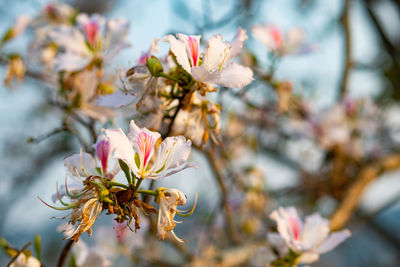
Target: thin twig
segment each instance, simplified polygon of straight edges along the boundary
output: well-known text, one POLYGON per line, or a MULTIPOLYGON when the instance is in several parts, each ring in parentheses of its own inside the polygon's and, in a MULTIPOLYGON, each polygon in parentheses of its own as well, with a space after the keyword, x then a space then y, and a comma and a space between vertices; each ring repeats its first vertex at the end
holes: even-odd
POLYGON ((345 0, 342 14, 341 21, 343 29, 344 37, 344 66, 341 80, 340 85, 340 99, 342 99, 346 96, 348 89, 348 82, 351 69, 353 64, 352 61, 351 47, 352 43, 350 24, 350 20, 349 16, 350 12, 351 0, 345 0))
POLYGON ((17 253, 11 260, 7 265, 7 267, 10 267, 12 263, 16 260, 21 253, 31 245, 31 242, 28 242, 22 249, 17 252, 17 253))
POLYGON ((215 151, 205 151, 203 150, 214 174, 221 192, 221 205, 224 209, 227 228, 228 236, 233 243, 238 244, 241 240, 238 232, 235 226, 234 222, 234 218, 231 206, 229 205, 228 198, 229 193, 222 174, 217 165, 217 160, 214 155, 215 151))

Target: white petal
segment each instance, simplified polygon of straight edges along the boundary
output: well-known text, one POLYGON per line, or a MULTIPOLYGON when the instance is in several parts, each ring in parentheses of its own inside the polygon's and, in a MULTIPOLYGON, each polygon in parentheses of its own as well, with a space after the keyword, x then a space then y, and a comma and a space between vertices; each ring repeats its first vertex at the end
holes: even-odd
POLYGON ((220 73, 220 78, 218 82, 219 85, 232 88, 237 88, 245 86, 249 84, 253 81, 253 73, 251 69, 247 67, 245 67, 234 62, 232 63, 231 63, 223 69, 220 73))
POLYGON ((84 13, 81 13, 77 16, 76 21, 77 25, 83 30, 85 25, 91 21, 96 22, 100 29, 104 26, 105 20, 105 19, 102 15, 98 14, 93 14, 89 17, 88 15, 84 13))
POLYGON ((103 56, 103 60, 104 62, 108 62, 112 60, 120 51, 126 48, 129 48, 130 46, 130 44, 126 42, 121 42, 117 44, 116 44, 111 47, 106 51, 104 52, 103 56))
POLYGON ((265 24, 263 25, 256 25, 252 27, 251 32, 254 37, 258 40, 265 46, 269 49, 271 50, 275 50, 278 49, 278 48, 271 35, 271 28, 276 26, 274 26, 265 24))
POLYGON ((279 253, 280 257, 283 257, 288 253, 289 249, 285 242, 285 240, 277 233, 268 233, 267 237, 268 241, 279 253))
POLYGON ((109 140, 112 148, 114 150, 114 154, 113 157, 117 159, 123 160, 129 167, 131 170, 137 173, 138 169, 135 163, 134 158, 135 152, 133 148, 132 144, 122 130, 122 129, 118 128, 120 129, 112 129, 104 130, 106 136, 109 140))
POLYGON ((319 214, 316 213, 306 217, 302 233, 301 240, 305 246, 312 248, 315 248, 321 244, 327 237, 330 231, 329 222, 327 219, 322 218, 319 214))
POLYGON ((301 44, 305 42, 306 37, 304 32, 302 29, 298 28, 292 28, 288 30, 286 34, 286 39, 284 45, 286 52, 289 53, 295 52, 300 46, 301 44))
MULTIPOLYGON (((145 128, 139 128, 134 121, 135 120, 131 120, 130 125, 130 130, 128 134, 128 137, 135 146, 136 140, 137 142, 137 137, 140 133, 144 131, 147 133, 155 140, 159 139, 162 136, 157 132, 151 131, 145 128)), ((138 150, 135 152, 139 152, 138 150)))
POLYGON ((86 44, 85 38, 81 32, 75 28, 63 26, 52 29, 49 33, 49 37, 60 47, 66 50, 66 52, 84 55, 90 55, 91 53, 89 49, 86 44))
POLYGON ((351 232, 349 230, 345 229, 345 230, 335 232, 330 235, 321 245, 318 249, 318 252, 322 254, 327 252, 331 250, 348 238, 351 236, 351 232))
POLYGON ((118 19, 114 19, 107 22, 105 42, 105 47, 109 48, 110 47, 117 45, 123 42, 123 41, 126 37, 129 31, 129 23, 126 19, 120 18, 118 19))
POLYGON ((170 43, 170 48, 172 52, 175 56, 178 63, 183 69, 189 73, 191 73, 191 67, 189 62, 189 58, 187 53, 185 43, 181 41, 176 39, 173 35, 169 35, 165 37, 164 36, 164 41, 166 41, 170 43))
POLYGON ((184 42, 186 48, 186 52, 189 58, 192 67, 198 66, 199 62, 200 52, 200 41, 201 35, 194 35, 176 34, 179 40, 183 42, 184 42), (189 37, 195 46, 191 46, 190 42, 189 41, 189 37), (190 49, 193 48, 194 50, 190 49))
POLYGON ((160 145, 157 151, 156 156, 156 160, 152 167, 150 171, 152 173, 149 178, 153 179, 157 179, 161 177, 165 177, 173 174, 190 167, 196 168, 196 165, 187 162, 187 159, 190 153, 191 147, 191 141, 182 136, 175 137, 167 137, 160 145))
POLYGON ((119 90, 118 90, 114 92, 114 93, 106 95, 101 95, 97 98, 96 105, 108 107, 113 108, 118 108, 129 105, 130 104, 135 101, 135 97, 129 94, 126 94, 119 90))
POLYGON ((109 118, 113 118, 114 116, 114 111, 108 108, 108 107, 93 105, 95 104, 88 103, 81 107, 79 111, 96 120, 98 120, 102 123, 106 123, 107 119, 109 118))
POLYGON ((232 41, 231 46, 230 57, 231 59, 240 53, 243 47, 245 40, 249 39, 248 38, 248 36, 246 34, 246 30, 243 30, 240 26, 233 40, 232 41))
POLYGON ((78 173, 81 177, 86 177, 86 173, 88 175, 97 175, 96 166, 95 160, 91 154, 84 152, 80 153, 75 153, 69 156, 64 159, 64 165, 71 176, 77 176, 78 173), (84 172, 82 170, 83 168, 84 172))
POLYGON ((281 207, 272 212, 269 217, 274 220, 276 221, 278 231, 281 236, 286 242, 287 245, 293 249, 295 248, 293 245, 293 234, 291 228, 290 221, 291 219, 295 220, 300 223, 301 223, 301 221, 298 215, 297 210, 293 207, 287 207, 285 208, 281 207))
POLYGON ((205 65, 201 65, 201 66, 193 68, 192 71, 192 75, 194 79, 200 82, 213 84, 217 83, 220 79, 220 72, 217 71, 211 72, 205 68, 205 65))
POLYGON ((82 56, 78 54, 68 53, 62 53, 64 54, 60 54, 55 58, 54 62, 54 66, 56 71, 77 71, 82 69, 88 65, 90 61, 90 58, 86 57, 82 57, 82 56))
POLYGON ((204 67, 209 71, 213 70, 221 66, 229 60, 228 55, 230 52, 230 45, 222 41, 222 37, 219 35, 215 35, 208 40, 208 43, 203 62, 204 67))

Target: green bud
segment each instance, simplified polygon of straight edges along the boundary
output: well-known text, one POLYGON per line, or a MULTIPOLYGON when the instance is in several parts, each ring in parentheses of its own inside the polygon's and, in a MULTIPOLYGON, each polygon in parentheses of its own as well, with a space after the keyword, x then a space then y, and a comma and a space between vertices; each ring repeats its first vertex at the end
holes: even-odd
POLYGON ((163 72, 163 68, 161 63, 158 59, 157 57, 152 56, 147 58, 147 63, 146 63, 148 68, 150 72, 153 76, 158 77, 159 75, 159 74, 163 72))
POLYGON ((35 237, 34 246, 35 251, 37 259, 40 261, 41 244, 41 239, 40 235, 37 234, 35 237))

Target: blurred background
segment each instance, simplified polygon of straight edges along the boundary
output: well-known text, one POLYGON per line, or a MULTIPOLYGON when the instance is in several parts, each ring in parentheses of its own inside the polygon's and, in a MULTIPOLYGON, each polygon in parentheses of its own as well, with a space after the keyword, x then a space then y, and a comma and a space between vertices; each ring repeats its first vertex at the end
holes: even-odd
MULTIPOLYGON (((383 110, 397 105, 400 98, 400 2, 393 0, 336 0, 332 1, 316 0, 198 0, 194 1, 174 0, 169 1, 157 0, 142 1, 130 0, 96 0, 80 1, 66 1, 82 12, 103 14, 108 18, 127 18, 130 22, 130 32, 127 40, 131 43, 131 47, 121 52, 109 68, 129 67, 147 50, 153 38, 159 38, 169 33, 201 34, 206 39, 217 33, 222 34, 227 41, 233 37, 238 26, 248 29, 254 24, 271 23, 283 28, 300 27, 306 32, 308 41, 316 45, 317 49, 310 54, 283 58, 275 73, 276 79, 291 80, 295 93, 303 96, 314 110, 324 110, 336 102, 344 82, 350 97, 372 97, 383 110)), ((61 215, 39 202, 37 195, 48 201, 55 191, 56 181, 62 182, 65 174, 63 160, 67 155, 80 150, 79 142, 72 135, 61 133, 50 137, 39 143, 28 143, 29 138, 41 136, 58 127, 62 113, 46 103, 50 90, 42 82, 28 76, 24 83, 16 84, 10 89, 3 86, 0 90, 0 167, 2 171, 0 182, 0 235, 17 247, 21 247, 38 234, 42 235, 44 264, 52 267, 63 245, 63 235, 55 230, 62 221, 51 217, 61 215)), ((400 173, 398 169, 371 182, 363 193, 359 207, 348 224, 354 236, 335 250, 323 256, 314 266, 400 266, 400 260, 400 173)), ((188 245, 194 252, 199 241, 198 231, 202 229, 198 222, 207 220, 219 201, 220 194, 208 162, 200 153, 193 152, 193 160, 199 163, 199 170, 189 170, 161 180, 159 185, 179 187, 192 202, 195 192, 199 192, 199 201, 195 214, 176 228, 177 235, 189 240, 188 245)), ((302 156, 296 156, 296 152, 306 150, 303 143, 292 147, 284 146, 288 160, 272 149, 250 160, 263 171, 267 191, 273 195, 286 194, 277 198, 276 203, 289 204, 297 203, 298 194, 286 193, 300 184, 301 169, 297 165, 302 156)), ((19 14, 35 15, 48 1, 14 1, 0 0, 1 30, 2 35, 19 14)), ((266 49, 250 35, 245 47, 257 58, 260 65, 268 64, 266 49)), ((334 199, 321 197, 312 205, 324 214, 329 215, 337 204, 334 199)), ((31 37, 28 32, 9 47, 4 48, 27 55, 27 44, 31 37)), ((94 232, 103 225, 111 225, 112 218, 104 216, 95 224, 94 232)), ((306 165, 322 159, 312 151, 307 156, 306 165)), ((391 113, 391 120, 400 121, 400 108, 391 113)), ((0 253, 0 265, 7 263, 9 259, 0 253)), ((6 66, 1 66, 0 77, 6 76, 6 66)), ((122 260, 116 265, 125 266, 126 262, 122 260)), ((84 241, 92 242, 85 234, 84 241)), ((249 265, 259 266, 256 260, 249 265)))

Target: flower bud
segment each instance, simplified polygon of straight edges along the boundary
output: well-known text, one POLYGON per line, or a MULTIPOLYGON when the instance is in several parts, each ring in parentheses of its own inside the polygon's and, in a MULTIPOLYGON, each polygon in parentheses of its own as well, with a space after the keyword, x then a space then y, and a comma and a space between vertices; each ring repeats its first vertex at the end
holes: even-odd
POLYGON ((158 77, 160 73, 164 72, 163 71, 163 68, 161 63, 158 59, 157 57, 152 56, 147 58, 147 66, 150 72, 153 76, 158 77))
POLYGON ((100 138, 97 142, 95 148, 98 159, 100 160, 103 171, 105 174, 107 171, 107 166, 110 155, 111 149, 110 143, 107 139, 103 138, 100 138))

